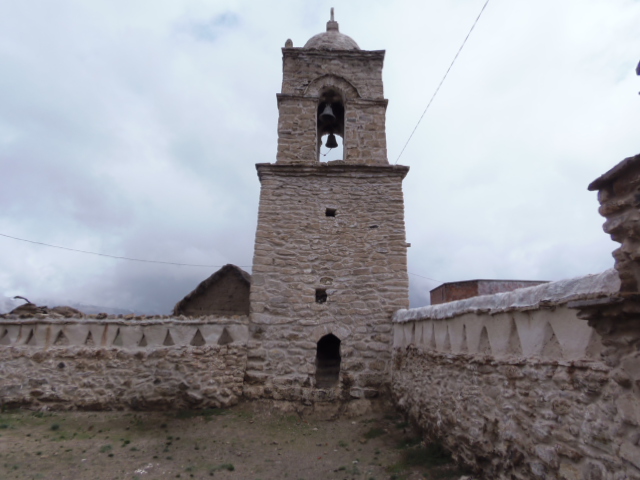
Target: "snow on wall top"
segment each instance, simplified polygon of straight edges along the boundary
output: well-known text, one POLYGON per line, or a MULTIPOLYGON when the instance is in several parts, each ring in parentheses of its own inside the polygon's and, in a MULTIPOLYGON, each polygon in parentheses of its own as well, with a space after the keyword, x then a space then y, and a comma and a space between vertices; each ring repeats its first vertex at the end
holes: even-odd
POLYGON ((548 305, 557 305, 566 303, 570 301, 610 296, 619 292, 620 282, 616 269, 609 269, 599 274, 589 275, 547 283, 541 285, 519 289, 509 292, 481 296, 440 304, 411 309, 400 309, 394 315, 393 322, 401 323, 423 319, 443 320, 468 313, 486 313, 493 314, 518 309, 533 309, 548 305))

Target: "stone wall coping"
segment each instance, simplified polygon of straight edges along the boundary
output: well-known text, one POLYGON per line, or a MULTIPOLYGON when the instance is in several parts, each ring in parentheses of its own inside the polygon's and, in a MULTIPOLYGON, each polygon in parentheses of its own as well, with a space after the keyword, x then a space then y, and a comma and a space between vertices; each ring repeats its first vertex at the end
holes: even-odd
POLYGON ((212 316, 189 319, 185 317, 169 317, 165 318, 153 317, 148 317, 144 319, 104 318, 78 317, 61 317, 52 315, 42 314, 33 317, 21 318, 17 315, 5 314, 0 316, 0 325, 20 325, 43 324, 88 324, 138 326, 167 325, 193 325, 248 324, 248 316, 242 316, 222 317, 212 316))
POLYGON ((376 165, 348 164, 343 161, 335 161, 326 163, 319 162, 313 165, 304 164, 283 164, 261 163, 256 164, 256 168, 260 179, 267 174, 272 174, 292 176, 308 176, 319 175, 325 176, 337 175, 335 176, 351 173, 356 173, 360 176, 370 175, 371 176, 384 176, 397 175, 404 179, 409 170, 409 166, 399 165, 376 165))
POLYGON ((397 323, 403 323, 421 320, 444 320, 470 313, 487 313, 492 315, 517 310, 533 310, 552 307, 568 303, 573 301, 612 296, 616 295, 620 288, 620 280, 616 269, 609 269, 599 274, 589 275, 552 282, 536 286, 518 289, 514 291, 481 296, 440 304, 411 309, 401 309, 394 314, 393 321, 397 323))
POLYGON ((603 187, 612 182, 624 174, 627 169, 637 167, 635 166, 640 166, 640 154, 625 159, 606 172, 591 183, 588 187, 589 191, 601 190, 603 187))

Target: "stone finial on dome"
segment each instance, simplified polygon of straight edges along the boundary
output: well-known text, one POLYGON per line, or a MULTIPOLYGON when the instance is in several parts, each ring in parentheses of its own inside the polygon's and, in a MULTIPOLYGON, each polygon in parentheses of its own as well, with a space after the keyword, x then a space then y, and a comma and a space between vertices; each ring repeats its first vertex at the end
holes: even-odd
POLYGON ((326 30, 329 31, 338 31, 339 33, 339 26, 338 22, 335 21, 334 16, 334 9, 333 6, 330 10, 330 19, 327 23, 326 30))
POLYGON ((360 49, 356 42, 350 37, 339 32, 339 25, 334 18, 334 8, 331 8, 331 12, 330 19, 327 23, 326 31, 316 35, 307 41, 307 42, 303 48, 307 49, 322 50, 360 50, 360 49))

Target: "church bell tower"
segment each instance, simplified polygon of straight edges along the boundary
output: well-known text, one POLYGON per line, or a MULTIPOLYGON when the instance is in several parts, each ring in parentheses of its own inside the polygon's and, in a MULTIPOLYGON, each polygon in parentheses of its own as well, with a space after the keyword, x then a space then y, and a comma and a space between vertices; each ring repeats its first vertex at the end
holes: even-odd
POLYGON ((376 397, 389 380, 392 339, 392 314, 400 308, 408 308, 408 287, 402 182, 409 167, 388 165, 386 145, 385 118, 387 103, 383 93, 382 70, 385 51, 362 51, 354 40, 340 32, 332 12, 326 31, 311 38, 302 48, 295 48, 288 39, 283 51, 283 80, 281 93, 276 96, 279 112, 277 162, 256 164, 261 190, 252 276, 249 354, 244 394, 250 398, 268 398, 309 402, 376 397), (336 145, 339 138, 343 146, 343 159, 321 163, 321 150, 336 145))

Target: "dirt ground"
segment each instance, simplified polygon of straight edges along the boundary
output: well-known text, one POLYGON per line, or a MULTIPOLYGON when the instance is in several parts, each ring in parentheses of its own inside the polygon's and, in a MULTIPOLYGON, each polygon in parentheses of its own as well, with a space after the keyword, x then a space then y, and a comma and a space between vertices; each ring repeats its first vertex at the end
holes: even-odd
POLYGON ((355 418, 323 419, 259 408, 249 403, 222 410, 163 412, 48 412, 16 411, 0 413, 0 479, 112 480, 119 479, 157 479, 172 478, 193 479, 277 480, 353 479, 363 480, 459 479, 464 473, 453 464, 449 456, 435 445, 423 445, 419 436, 394 409, 378 409, 375 413, 355 418))

